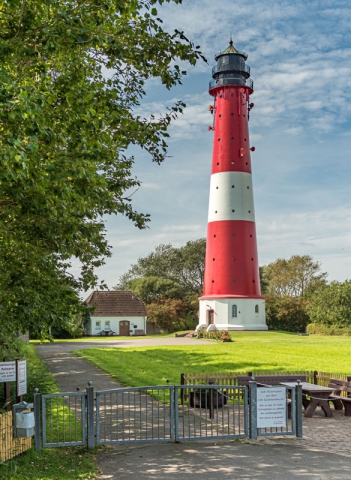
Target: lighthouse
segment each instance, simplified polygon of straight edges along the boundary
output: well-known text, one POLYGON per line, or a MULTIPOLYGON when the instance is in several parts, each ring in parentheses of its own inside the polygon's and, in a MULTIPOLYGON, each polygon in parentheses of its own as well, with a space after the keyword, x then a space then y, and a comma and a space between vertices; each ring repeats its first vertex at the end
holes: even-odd
POLYGON ((213 329, 226 330, 267 330, 265 319, 265 302, 261 295, 256 235, 251 162, 250 152, 256 150, 250 146, 248 124, 250 112, 254 105, 250 100, 250 96, 253 92, 253 82, 250 78, 250 67, 246 64, 247 54, 236 50, 231 39, 227 49, 215 56, 216 64, 213 68, 209 91, 214 100, 209 109, 214 116, 213 127, 208 128, 213 131, 213 148, 209 203, 203 295, 199 299, 200 308, 198 328, 203 327, 209 331, 213 329))

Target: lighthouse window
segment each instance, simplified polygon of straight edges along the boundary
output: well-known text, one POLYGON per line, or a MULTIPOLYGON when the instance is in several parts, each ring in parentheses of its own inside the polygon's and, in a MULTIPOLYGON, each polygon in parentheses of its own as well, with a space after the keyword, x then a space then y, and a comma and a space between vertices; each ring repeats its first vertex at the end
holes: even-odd
POLYGON ((231 113, 231 116, 234 116, 234 113, 231 113))
POLYGON ((234 137, 231 137, 231 140, 234 140, 234 137))
POLYGON ((237 305, 232 305, 232 317, 235 318, 237 317, 237 305))
POLYGON ((259 307, 256 303, 255 308, 255 313, 259 313, 259 307))

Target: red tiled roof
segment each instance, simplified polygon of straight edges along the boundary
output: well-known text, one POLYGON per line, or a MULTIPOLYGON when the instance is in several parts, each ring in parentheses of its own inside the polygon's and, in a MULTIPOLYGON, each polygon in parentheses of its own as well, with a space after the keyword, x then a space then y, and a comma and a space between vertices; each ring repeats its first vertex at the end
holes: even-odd
POLYGON ((145 316, 147 315, 145 306, 142 300, 141 300, 131 291, 93 291, 84 302, 90 307, 95 307, 95 310, 91 312, 91 316, 145 316))

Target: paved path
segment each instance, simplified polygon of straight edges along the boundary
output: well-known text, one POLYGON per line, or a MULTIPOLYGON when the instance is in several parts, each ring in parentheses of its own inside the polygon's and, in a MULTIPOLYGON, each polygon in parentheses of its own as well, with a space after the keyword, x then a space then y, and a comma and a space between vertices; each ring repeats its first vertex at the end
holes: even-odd
MULTIPOLYGON (((211 442, 204 441, 175 444, 157 444, 119 445, 102 449, 97 458, 101 473, 99 479, 117 479, 122 480, 129 475, 142 475, 144 480, 158 479, 177 480, 189 475, 197 479, 227 478, 254 479, 266 478, 272 480, 309 478, 318 480, 351 479, 351 417, 344 417, 342 413, 333 410, 333 418, 325 418, 322 413, 311 418, 303 418, 303 440, 292 437, 280 437, 260 438, 257 442, 251 440, 211 442)), ((97 341, 37 345, 37 351, 46 363, 62 392, 75 391, 77 387, 84 390, 88 380, 92 381, 96 390, 114 389, 121 384, 85 360, 72 354, 72 350, 95 347, 114 347, 170 345, 203 344, 208 342, 189 338, 154 339, 97 341)))

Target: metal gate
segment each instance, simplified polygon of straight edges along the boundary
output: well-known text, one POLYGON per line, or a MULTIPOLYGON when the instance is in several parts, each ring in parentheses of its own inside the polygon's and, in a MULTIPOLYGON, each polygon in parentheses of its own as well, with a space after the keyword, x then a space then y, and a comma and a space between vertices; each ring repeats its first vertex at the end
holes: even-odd
POLYGON ((235 387, 228 391, 226 386, 210 386, 199 385, 195 386, 182 386, 146 387, 128 388, 96 392, 96 444, 110 444, 130 442, 176 441, 211 438, 235 438, 248 436, 248 410, 247 387, 235 387), (180 401, 186 389, 188 393, 189 400, 185 403, 180 401))
MULTIPOLYGON (((87 445, 91 449, 97 444, 114 444, 130 442, 175 442, 192 440, 236 438, 249 437, 255 439, 259 435, 293 435, 302 436, 302 401, 295 396, 301 394, 301 388, 289 387, 286 391, 292 406, 291 419, 286 415, 286 425, 278 428, 257 428, 257 383, 252 381, 250 387, 238 386, 212 385, 151 386, 98 391, 94 398, 94 389, 90 381, 86 392, 42 395, 42 438, 44 447, 87 445)), ((40 449, 40 422, 36 421, 36 450, 40 449)), ((35 402, 36 418, 39 419, 40 395, 35 393, 35 402)))
POLYGON ((76 446, 85 445, 87 440, 86 431, 86 396, 85 392, 78 392, 76 393, 52 394, 42 395, 42 435, 43 447, 76 446))

